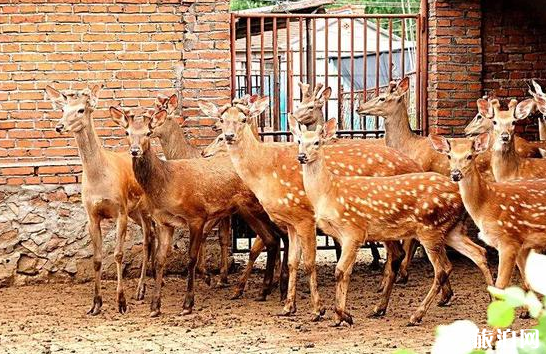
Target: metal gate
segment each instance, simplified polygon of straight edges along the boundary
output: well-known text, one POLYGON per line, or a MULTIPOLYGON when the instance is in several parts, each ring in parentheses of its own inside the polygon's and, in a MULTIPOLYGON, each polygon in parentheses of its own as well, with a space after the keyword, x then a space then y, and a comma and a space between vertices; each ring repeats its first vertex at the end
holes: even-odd
MULTIPOLYGON (((427 133, 426 89, 427 79, 427 62, 426 1, 422 1, 420 14, 361 14, 345 13, 309 14, 231 13, 231 94, 233 99, 249 93, 270 96, 270 107, 259 121, 259 133, 264 141, 286 141, 291 139, 286 115, 296 107, 303 97, 297 82, 308 83, 312 86, 321 83, 332 88, 330 99, 325 105, 325 118, 338 117, 338 135, 358 138, 379 137, 384 133, 382 117, 359 116, 357 112, 359 104, 378 94, 391 80, 409 76, 411 80, 408 100, 411 126, 415 132, 427 133)), ((248 239, 249 247, 252 235, 234 227, 234 251, 241 251, 236 238, 248 239)), ((332 243, 326 239, 324 247, 330 248, 332 243)))

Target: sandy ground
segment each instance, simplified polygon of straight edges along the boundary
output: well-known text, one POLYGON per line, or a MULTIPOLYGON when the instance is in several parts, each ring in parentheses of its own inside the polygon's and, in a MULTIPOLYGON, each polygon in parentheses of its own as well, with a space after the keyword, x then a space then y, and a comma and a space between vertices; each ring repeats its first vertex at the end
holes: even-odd
MULTIPOLYGON (((320 353, 330 352, 391 353, 400 348, 410 348, 419 353, 429 352, 436 325, 449 323, 458 319, 471 319, 481 327, 485 326, 485 316, 488 300, 481 273, 466 260, 455 260, 452 281, 455 297, 450 306, 441 308, 434 305, 418 327, 406 327, 407 320, 427 291, 432 278, 432 268, 426 260, 417 260, 411 267, 409 284, 395 286, 386 317, 372 320, 366 316, 380 299, 376 291, 381 278, 379 272, 369 270, 364 254, 362 250, 353 274, 348 300, 348 309, 354 315, 355 324, 351 327, 331 328, 334 290, 334 265, 330 252, 322 252, 319 256, 319 287, 323 300, 329 309, 324 321, 312 323, 305 281, 301 276, 298 285, 298 312, 294 317, 276 317, 281 308, 278 291, 271 295, 267 302, 255 302, 262 276, 260 272, 253 273, 243 299, 229 300, 231 288, 211 288, 198 279, 195 312, 188 316, 180 316, 186 279, 171 277, 167 278, 163 294, 162 317, 149 319, 149 289, 144 303, 129 298, 129 310, 124 316, 116 312, 115 293, 115 281, 104 281, 103 312, 95 318, 85 314, 92 301, 92 284, 50 284, 0 289, 0 353, 136 353, 223 352, 277 353, 281 352, 320 353)), ((514 328, 528 328, 531 322, 518 319, 514 328)), ((129 280, 126 285, 131 294, 136 287, 136 280, 129 280)), ((232 274, 229 280, 233 283, 237 274, 232 274)))

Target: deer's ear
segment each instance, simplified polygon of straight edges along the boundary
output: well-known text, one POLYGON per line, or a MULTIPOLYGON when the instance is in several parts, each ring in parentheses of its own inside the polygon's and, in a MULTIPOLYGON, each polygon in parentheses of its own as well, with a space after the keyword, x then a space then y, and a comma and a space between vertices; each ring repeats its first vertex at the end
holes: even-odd
POLYGON ((405 94, 409 89, 409 77, 406 76, 397 84, 396 89, 396 94, 399 96, 401 96, 405 94))
POLYGON ((46 97, 51 101, 53 109, 60 109, 65 105, 67 101, 67 97, 65 96, 59 91, 48 85, 45 87, 46 97))
POLYGON ((532 81, 531 81, 534 88, 535 93, 539 95, 544 95, 544 94, 540 85, 533 79, 532 81))
POLYGON ((299 124, 296 119, 292 114, 293 113, 289 113, 288 116, 289 129, 294 136, 296 138, 297 138, 301 137, 302 133, 299 124))
POLYGON ((201 110, 206 116, 215 118, 219 118, 220 116, 218 108, 214 103, 210 102, 198 102, 199 106, 201 110))
POLYGON ((489 146, 490 138, 490 134, 488 133, 483 133, 474 138, 473 144, 474 152, 478 154, 482 153, 488 150, 489 146))
POLYGON ((443 136, 431 134, 429 136, 429 141, 430 141, 433 148, 438 152, 443 154, 447 154, 451 151, 451 147, 449 141, 443 136))
POLYGON ((154 114, 151 118, 150 123, 150 127, 152 130, 164 124, 168 114, 166 110, 162 109, 154 114))
POLYGON ((523 101, 517 104, 517 105, 514 112, 514 117, 519 120, 521 119, 525 119, 532 111, 535 104, 535 101, 532 99, 527 99, 523 101))
POLYGON ((482 116, 487 118, 491 118, 494 116, 493 107, 489 101, 485 99, 481 98, 477 100, 477 107, 479 112, 482 116))
POLYGON ((535 96, 535 102, 539 111, 544 115, 546 115, 546 98, 541 97, 537 96, 536 98, 535 96))
POLYGON ((94 108, 97 106, 99 98, 99 94, 103 87, 103 84, 99 84, 101 85, 96 85, 91 89, 89 101, 90 106, 94 108))
POLYGON ((265 111, 265 110, 269 105, 269 96, 265 96, 258 99, 251 104, 250 109, 250 114, 249 112, 250 117, 254 117, 259 115, 265 111))
POLYGON ((337 129, 336 118, 332 118, 327 121, 322 129, 322 137, 323 139, 328 140, 334 137, 335 137, 337 129))
POLYGON ((111 106, 109 109, 110 115, 113 121, 117 124, 124 129, 128 128, 129 124, 128 120, 123 110, 119 107, 117 107, 111 106))
POLYGON ((326 87, 322 92, 320 96, 321 96, 320 99, 323 103, 329 100, 329 99, 331 95, 332 91, 331 87, 326 87))
POLYGON ((167 105, 167 109, 169 114, 173 113, 178 107, 178 96, 175 92, 175 94, 173 94, 168 98, 167 105))

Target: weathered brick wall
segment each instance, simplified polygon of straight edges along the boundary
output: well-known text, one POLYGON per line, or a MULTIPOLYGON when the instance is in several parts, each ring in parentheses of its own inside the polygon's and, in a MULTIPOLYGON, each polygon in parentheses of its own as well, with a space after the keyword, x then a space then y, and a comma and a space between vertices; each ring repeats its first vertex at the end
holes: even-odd
POLYGON ((484 90, 488 92, 492 91, 500 98, 514 98, 521 99, 528 96, 525 80, 535 78, 545 85, 546 75, 546 21, 542 13, 538 13, 528 6, 508 1, 484 0, 483 9, 483 41, 484 55, 483 78, 484 90))
POLYGON ((65 159, 77 159, 77 151, 73 137, 68 135, 60 136, 53 129, 61 113, 51 111, 51 106, 45 99, 43 89, 48 83, 59 89, 80 89, 89 85, 105 83, 95 118, 97 130, 105 145, 118 149, 124 145, 123 135, 109 120, 107 107, 114 104, 126 106, 150 105, 158 92, 169 93, 182 88, 183 95, 182 108, 196 144, 204 143, 212 133, 210 129, 200 127, 211 124, 211 120, 201 119, 197 108, 197 99, 207 99, 223 103, 229 101, 229 1, 125 0, 76 1, 69 3, 62 1, 27 0, 23 3, 16 1, 0 6, 0 184, 77 183, 80 170, 77 161, 65 166, 65 159))
POLYGON ((460 134, 467 121, 475 115, 476 109, 475 100, 482 95, 481 73, 482 67, 481 57, 482 47, 480 28, 481 24, 481 13, 480 0, 429 0, 429 80, 428 91, 429 127, 431 133, 448 134, 460 134))

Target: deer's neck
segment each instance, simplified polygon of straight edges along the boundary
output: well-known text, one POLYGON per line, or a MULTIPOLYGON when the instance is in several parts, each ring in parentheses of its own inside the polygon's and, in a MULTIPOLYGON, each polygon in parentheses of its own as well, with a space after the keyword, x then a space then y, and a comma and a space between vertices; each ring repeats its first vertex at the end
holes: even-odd
POLYGON ((321 151, 317 159, 309 163, 302 165, 303 171, 303 181, 305 190, 311 202, 314 206, 318 205, 321 198, 326 197, 331 191, 333 183, 331 174, 327 169, 323 153, 321 151))
POLYGON ((133 158, 132 161, 133 170, 137 181, 141 186, 147 195, 150 197, 150 201, 154 202, 159 194, 165 190, 169 180, 169 174, 165 165, 166 163, 159 159, 149 148, 144 151, 142 156, 137 158, 133 158))
POLYGON ((98 136, 96 133, 93 122, 89 113, 87 124, 80 130, 74 133, 75 139, 79 150, 79 154, 82 161, 82 165, 83 171, 87 178, 100 177, 104 170, 106 163, 106 158, 98 136))
POLYGON ((404 152, 407 150, 413 150, 411 144, 413 141, 418 139, 418 136, 412 132, 410 128, 409 117, 407 111, 407 107, 403 100, 397 105, 395 112, 390 116, 385 117, 385 139, 386 145, 404 152))
POLYGON ((262 177, 262 173, 263 169, 271 165, 271 156, 267 156, 262 150, 262 143, 258 141, 251 128, 249 125, 245 125, 241 133, 241 136, 239 140, 231 144, 227 144, 227 147, 231 160, 236 171, 243 180, 249 185, 250 189, 256 193, 251 185, 262 177))
POLYGON ((188 140, 182 128, 174 119, 167 119, 162 128, 166 133, 160 134, 159 137, 160 143, 164 152, 166 159, 170 160, 179 159, 184 159, 200 157, 200 150, 191 144, 188 140))
POLYGON ((490 195, 492 192, 491 188, 488 186, 488 182, 483 179, 475 164, 459 183, 459 187, 461 196, 466 209, 478 226, 480 226, 482 217, 481 212, 483 207, 487 205, 490 195))
POLYGON ((518 169, 520 162, 520 158, 516 151, 514 139, 512 139, 510 143, 507 147, 498 149, 492 149, 492 155, 491 164, 493 173, 496 181, 500 182, 516 178, 517 177, 518 169))

